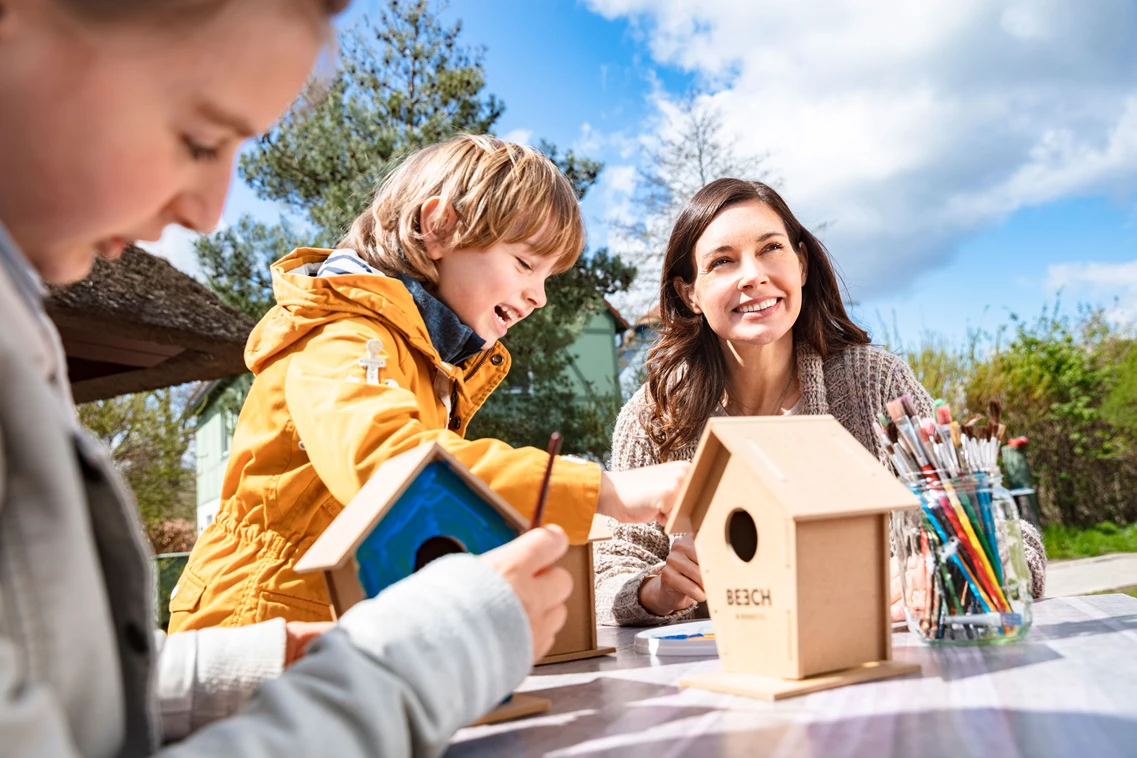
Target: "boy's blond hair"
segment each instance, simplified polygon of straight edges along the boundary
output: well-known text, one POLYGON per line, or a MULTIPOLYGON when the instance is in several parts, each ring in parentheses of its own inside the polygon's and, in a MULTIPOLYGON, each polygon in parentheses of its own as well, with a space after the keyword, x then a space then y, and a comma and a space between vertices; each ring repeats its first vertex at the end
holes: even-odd
POLYGON ((584 230, 577 197, 567 177, 545 156, 535 149, 487 136, 461 135, 410 154, 382 183, 369 209, 357 218, 339 246, 353 249, 369 264, 388 275, 406 274, 434 286, 439 282, 436 263, 427 255, 420 220, 421 206, 436 195, 441 200, 436 218, 452 219, 440 242, 451 248, 485 248, 500 242, 531 242, 534 253, 559 257, 554 272, 562 272, 574 265, 584 248, 584 230))

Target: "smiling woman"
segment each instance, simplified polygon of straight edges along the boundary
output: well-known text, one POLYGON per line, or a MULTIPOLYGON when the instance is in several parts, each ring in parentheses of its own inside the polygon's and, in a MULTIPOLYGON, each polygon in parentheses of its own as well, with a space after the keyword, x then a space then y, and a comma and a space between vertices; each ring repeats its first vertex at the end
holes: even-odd
MULTIPOLYGON (((874 415, 900 394, 910 394, 923 416, 931 415, 932 400, 902 358, 869 345, 869 336, 848 317, 826 247, 799 223, 781 197, 764 183, 721 178, 697 192, 681 212, 669 239, 660 291, 661 335, 647 358, 647 382, 621 411, 614 434, 611 467, 618 471, 668 461, 690 460, 709 417, 722 415, 831 414, 887 466, 887 458, 871 428, 874 415)), ((661 528, 627 524, 614 527, 614 539, 597 545, 597 616, 605 623, 632 624, 650 623, 694 614, 704 599, 694 544, 685 536, 671 544, 661 528)), ((1036 531, 1024 521, 1023 529, 1036 597, 1043 590, 1045 555, 1036 531)))

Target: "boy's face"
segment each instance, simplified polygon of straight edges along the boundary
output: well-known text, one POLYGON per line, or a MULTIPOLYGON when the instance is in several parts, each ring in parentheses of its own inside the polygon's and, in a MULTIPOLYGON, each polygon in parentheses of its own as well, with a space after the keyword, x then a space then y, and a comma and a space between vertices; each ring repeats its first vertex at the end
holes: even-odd
POLYGON ((97 254, 113 259, 132 241, 157 239, 165 226, 173 223, 200 231, 210 231, 219 219, 237 151, 244 138, 268 129, 306 82, 325 39, 314 13, 303 13, 298 5, 271 0, 231 1, 202 23, 171 30, 131 23, 77 25, 75 20, 44 0, 6 0, 0 20, 0 161, 4 177, 0 185, 0 217, 35 268, 50 283, 67 283, 86 276, 97 254))
POLYGON ((527 242, 498 243, 486 249, 432 249, 428 242, 428 251, 437 263, 439 278, 436 296, 455 312, 459 319, 485 340, 487 350, 506 334, 509 328, 546 303, 545 282, 552 272, 558 260, 556 255, 536 255, 527 242))

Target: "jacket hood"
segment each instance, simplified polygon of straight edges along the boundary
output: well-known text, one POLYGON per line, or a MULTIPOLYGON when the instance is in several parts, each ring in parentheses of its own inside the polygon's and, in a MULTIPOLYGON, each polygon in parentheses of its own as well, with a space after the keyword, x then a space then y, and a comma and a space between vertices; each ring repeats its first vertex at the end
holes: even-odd
POLYGON ((277 304, 263 317, 250 334, 245 351, 246 366, 257 375, 267 361, 305 337, 314 329, 340 319, 359 316, 379 319, 402 334, 413 347, 440 361, 409 290, 397 279, 376 274, 356 274, 319 278, 315 276, 321 264, 334 251, 327 249, 300 248, 274 263, 271 268, 274 294, 277 304))

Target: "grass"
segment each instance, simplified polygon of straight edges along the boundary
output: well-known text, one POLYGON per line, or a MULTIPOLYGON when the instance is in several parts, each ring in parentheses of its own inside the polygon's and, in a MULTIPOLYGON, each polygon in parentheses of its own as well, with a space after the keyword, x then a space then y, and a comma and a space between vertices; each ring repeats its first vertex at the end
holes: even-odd
POLYGON ((1131 586, 1129 587, 1121 588, 1092 593, 1090 594, 1115 594, 1117 593, 1126 594, 1137 598, 1137 586, 1131 586))
POLYGON ((1107 521, 1092 527, 1079 529, 1056 525, 1046 525, 1043 530, 1043 538, 1047 554, 1049 560, 1058 560, 1094 557, 1115 552, 1137 552, 1137 524, 1123 526, 1107 521))

